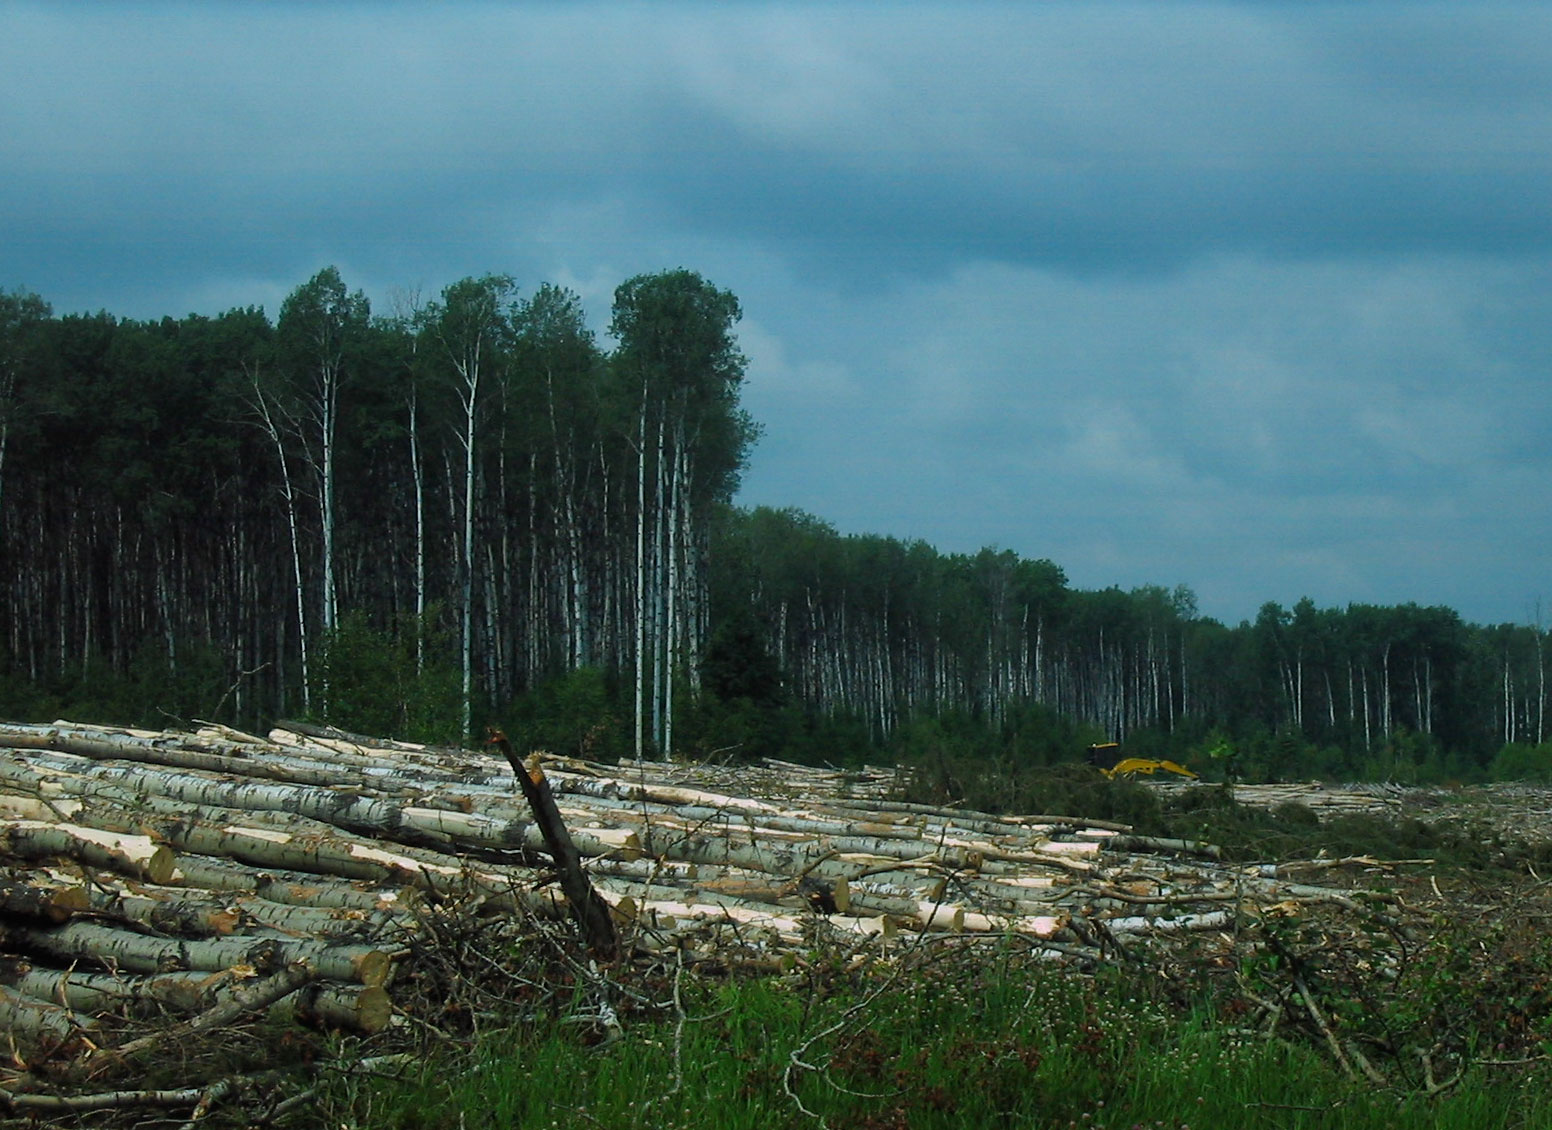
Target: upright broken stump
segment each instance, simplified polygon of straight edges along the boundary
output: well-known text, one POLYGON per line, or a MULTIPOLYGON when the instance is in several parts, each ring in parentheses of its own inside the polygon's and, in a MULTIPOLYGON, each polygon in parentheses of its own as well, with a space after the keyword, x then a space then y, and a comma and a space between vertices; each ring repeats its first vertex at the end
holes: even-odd
POLYGON ((500 729, 490 728, 488 739, 507 759, 532 811, 557 870, 560 884, 589 948, 599 960, 612 961, 618 954, 618 939, 610 907, 593 886, 582 866, 581 855, 572 840, 536 756, 531 756, 526 763, 519 758, 505 734, 500 729))

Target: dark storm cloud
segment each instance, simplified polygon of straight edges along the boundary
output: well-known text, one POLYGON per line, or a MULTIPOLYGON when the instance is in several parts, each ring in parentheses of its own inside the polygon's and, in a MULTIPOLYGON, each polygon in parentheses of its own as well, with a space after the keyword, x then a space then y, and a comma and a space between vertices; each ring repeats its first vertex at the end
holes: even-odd
POLYGON ((1472 619, 1522 618, 1548 581, 1552 463, 1552 15, 1540 6, 1481 4, 920 4, 252 5, 9 5, 0 42, 0 286, 31 285, 57 306, 147 317, 278 301, 327 262, 382 304, 396 287, 435 290, 463 275, 495 270, 576 287, 602 326, 614 284, 637 271, 689 265, 740 295, 751 368, 746 402, 765 427, 743 500, 805 507, 849 530, 888 532, 967 550, 992 542, 1060 562, 1082 586, 1191 583, 1207 613, 1237 619, 1266 599, 1451 602, 1472 619))
POLYGON ((1396 25, 1344 7, 1292 9, 1169 6, 1097 17, 1068 8, 978 10, 984 21, 887 13, 893 35, 867 19, 841 40, 858 54, 848 96, 818 99, 804 116, 762 112, 758 103, 774 83, 732 75, 685 85, 661 117, 679 152, 709 157, 669 170, 662 194, 687 210, 745 236, 768 230, 837 251, 838 264, 867 251, 928 268, 974 256, 1125 270, 1227 248, 1291 254, 1545 248, 1552 230, 1540 189, 1552 164, 1544 86, 1527 60, 1519 59, 1522 80, 1495 83, 1501 101, 1487 101, 1475 75, 1498 66, 1507 51, 1485 34, 1414 36, 1410 55, 1395 47, 1354 52, 1349 35, 1370 44, 1396 25), (1455 83, 1468 86, 1467 98, 1450 97, 1455 83))

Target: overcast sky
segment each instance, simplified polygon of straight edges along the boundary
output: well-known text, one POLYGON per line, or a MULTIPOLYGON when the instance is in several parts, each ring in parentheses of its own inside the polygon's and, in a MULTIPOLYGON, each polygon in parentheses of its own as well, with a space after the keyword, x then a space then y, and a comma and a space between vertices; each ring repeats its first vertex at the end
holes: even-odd
POLYGON ((385 310, 389 294, 492 271, 574 287, 602 327, 617 283, 636 273, 685 266, 740 296, 749 410, 764 427, 739 501, 802 508, 850 532, 921 538, 948 552, 993 545, 1057 562, 1079 588, 1190 585, 1204 613, 1234 624, 1268 600, 1448 604, 1478 624, 1552 616, 1552 6, 1488 3, 724 3, 716 4, 22 3, 0 3, 0 287, 35 289, 56 309, 152 318, 262 303, 273 316, 285 294, 329 263, 385 310))

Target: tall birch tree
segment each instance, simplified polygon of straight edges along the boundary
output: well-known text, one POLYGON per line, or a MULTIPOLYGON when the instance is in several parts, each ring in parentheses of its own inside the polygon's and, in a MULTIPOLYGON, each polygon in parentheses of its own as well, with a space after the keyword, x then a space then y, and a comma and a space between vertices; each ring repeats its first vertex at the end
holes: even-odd
POLYGON ((742 314, 737 298, 690 271, 681 269, 633 277, 616 288, 610 331, 619 343, 614 359, 621 383, 639 394, 639 416, 636 422, 637 508, 635 707, 638 757, 645 753, 644 718, 653 718, 652 743, 665 758, 671 754, 676 673, 698 666, 703 627, 685 611, 704 606, 706 517, 713 502, 731 498, 756 430, 737 404, 746 363, 732 330, 742 314), (652 700, 646 701, 649 674, 652 700))
POLYGON ((573 671, 592 662, 592 587, 587 558, 586 497, 599 446, 600 388, 601 357, 592 332, 587 326, 579 295, 547 283, 517 309, 515 321, 515 379, 526 387, 522 403, 543 424, 529 430, 528 443, 548 449, 548 497, 561 603, 560 625, 565 667, 573 671))
POLYGON ((458 595, 462 684, 462 729, 466 738, 472 733, 475 541, 477 518, 477 445, 482 408, 490 386, 499 376, 510 342, 515 283, 508 275, 490 275, 466 278, 445 287, 441 300, 429 306, 427 324, 445 359, 448 384, 459 406, 457 445, 463 456, 458 595))
POLYGON ((334 629, 338 616, 336 573, 338 431, 342 391, 348 379, 354 351, 359 350, 369 326, 370 307, 362 291, 348 292, 337 269, 330 265, 294 291, 282 302, 277 328, 277 338, 305 427, 305 449, 317 487, 320 511, 321 627, 326 634, 334 629))

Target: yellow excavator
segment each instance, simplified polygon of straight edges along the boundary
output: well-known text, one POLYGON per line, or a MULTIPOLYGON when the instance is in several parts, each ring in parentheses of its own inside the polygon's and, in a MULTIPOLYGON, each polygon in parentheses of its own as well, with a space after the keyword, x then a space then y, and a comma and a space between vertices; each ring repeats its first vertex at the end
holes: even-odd
POLYGON ((1097 767, 1109 779, 1134 777, 1140 774, 1153 774, 1160 770, 1196 780, 1200 775, 1172 760, 1135 757, 1125 755, 1119 743, 1112 742, 1090 745, 1087 757, 1088 763, 1097 767))

